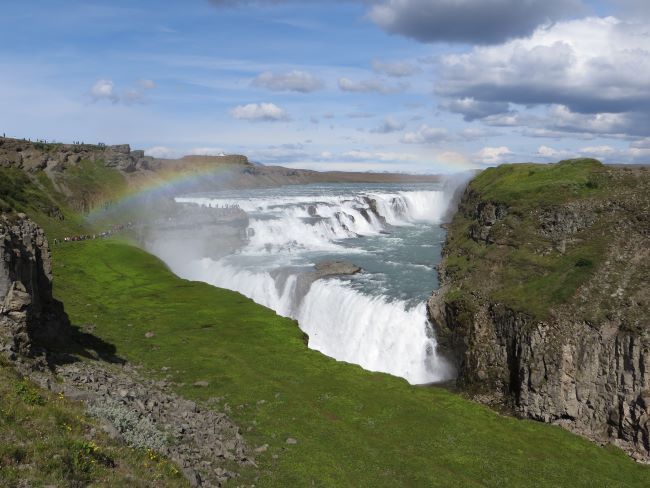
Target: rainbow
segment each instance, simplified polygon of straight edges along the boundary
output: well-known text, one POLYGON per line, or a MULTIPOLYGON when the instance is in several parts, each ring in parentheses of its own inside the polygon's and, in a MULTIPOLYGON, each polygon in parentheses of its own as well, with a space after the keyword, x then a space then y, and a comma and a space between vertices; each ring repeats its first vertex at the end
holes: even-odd
POLYGON ((166 199, 170 200, 177 195, 194 191, 209 182, 212 187, 219 187, 229 182, 238 173, 233 170, 234 164, 203 164, 180 168, 176 167, 161 169, 136 176, 125 184, 124 188, 110 193, 101 198, 85 216, 88 222, 93 223, 109 217, 113 220, 117 216, 131 217, 139 209, 147 208, 148 204, 160 202, 166 199))

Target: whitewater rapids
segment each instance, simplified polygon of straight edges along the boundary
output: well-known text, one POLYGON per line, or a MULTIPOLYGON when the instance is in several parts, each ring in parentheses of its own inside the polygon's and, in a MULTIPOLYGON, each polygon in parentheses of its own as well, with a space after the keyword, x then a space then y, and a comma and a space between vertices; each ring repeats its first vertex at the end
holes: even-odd
POLYGON ((431 248, 441 244, 443 235, 438 226, 447 208, 448 197, 442 189, 403 188, 362 186, 318 187, 309 185, 303 187, 249 191, 245 194, 186 196, 175 198, 178 204, 208 208, 239 208, 249 216, 243 246, 223 258, 187 255, 160 240, 149 243, 149 248, 166 262, 174 272, 182 277, 237 291, 285 316, 296 319, 302 330, 308 334, 310 347, 338 360, 357 364, 368 370, 383 372, 402 377, 414 385, 443 381, 452 377, 453 369, 436 353, 436 341, 426 315, 426 298, 437 284, 434 267, 440 255, 431 248), (312 270, 316 262, 333 259, 345 260, 362 266, 364 273, 355 276, 321 279, 303 285, 301 279, 312 270))

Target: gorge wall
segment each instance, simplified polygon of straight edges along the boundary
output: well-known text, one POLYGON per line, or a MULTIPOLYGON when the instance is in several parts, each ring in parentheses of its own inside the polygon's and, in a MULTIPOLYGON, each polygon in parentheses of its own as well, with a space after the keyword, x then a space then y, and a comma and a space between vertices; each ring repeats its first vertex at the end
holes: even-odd
POLYGON ((38 352, 42 345, 52 346, 67 338, 69 331, 69 321, 63 309, 63 304, 52 297, 52 273, 49 246, 43 230, 30 220, 24 214, 4 215, 0 216, 0 346, 11 356, 19 355, 30 356, 38 352))
POLYGON ((431 297, 428 306, 441 348, 457 366, 459 386, 479 401, 507 405, 520 416, 556 424, 602 443, 613 442, 641 461, 650 461, 650 209, 650 174, 646 169, 608 168, 593 160, 574 160, 551 165, 509 165, 484 171, 467 187, 451 225, 440 268, 441 288, 431 297))

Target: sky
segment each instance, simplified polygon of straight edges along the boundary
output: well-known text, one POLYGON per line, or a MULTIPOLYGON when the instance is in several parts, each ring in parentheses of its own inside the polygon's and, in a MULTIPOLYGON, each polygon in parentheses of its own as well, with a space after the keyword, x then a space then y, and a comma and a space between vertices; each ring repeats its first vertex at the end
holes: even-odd
POLYGON ((650 163, 650 0, 188 0, 182 1, 0 0, 0 131, 8 136, 63 142, 127 143, 157 157, 176 157, 186 154, 240 153, 259 163, 324 170, 393 171, 415 173, 448 173, 510 162, 550 162, 577 156, 595 157, 610 163, 650 163))

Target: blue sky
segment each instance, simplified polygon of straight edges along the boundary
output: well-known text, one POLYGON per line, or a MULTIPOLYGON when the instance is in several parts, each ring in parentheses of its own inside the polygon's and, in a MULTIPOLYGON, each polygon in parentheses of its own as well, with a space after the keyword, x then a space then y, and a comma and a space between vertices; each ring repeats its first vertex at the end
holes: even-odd
POLYGON ((551 161, 579 155, 598 157, 608 162, 650 162, 650 5, 644 0, 597 1, 565 0, 379 0, 302 1, 262 0, 121 1, 36 0, 28 2, 3 2, 0 27, 0 130, 9 136, 84 142, 127 143, 161 157, 195 154, 244 153, 257 162, 306 168, 421 172, 449 172, 513 161, 551 161))

